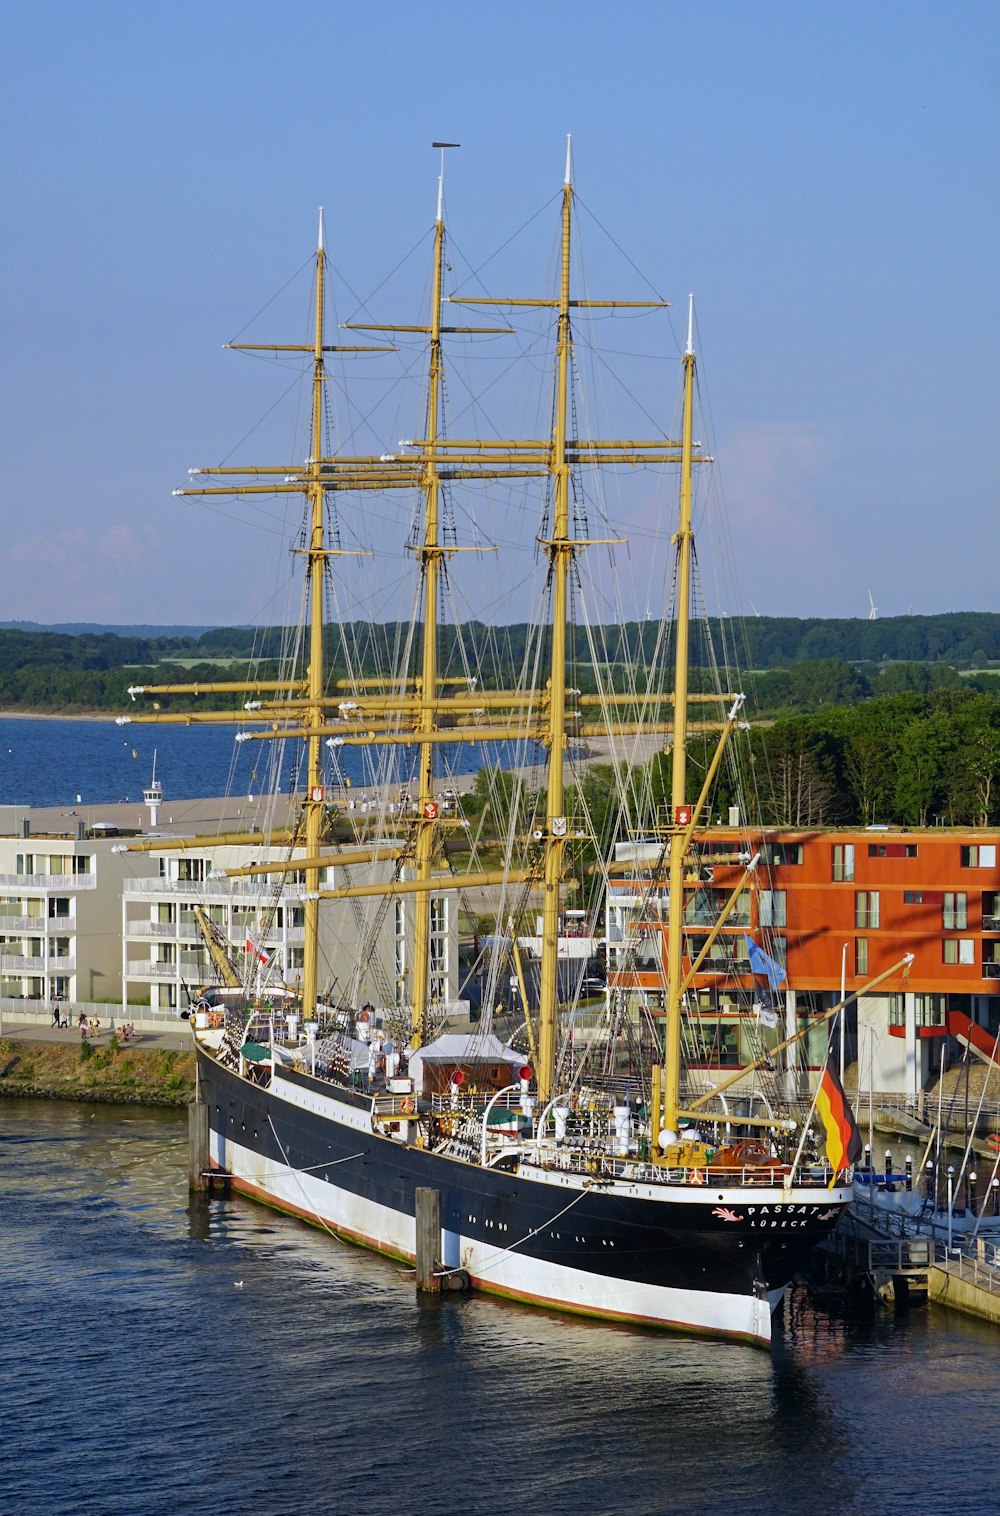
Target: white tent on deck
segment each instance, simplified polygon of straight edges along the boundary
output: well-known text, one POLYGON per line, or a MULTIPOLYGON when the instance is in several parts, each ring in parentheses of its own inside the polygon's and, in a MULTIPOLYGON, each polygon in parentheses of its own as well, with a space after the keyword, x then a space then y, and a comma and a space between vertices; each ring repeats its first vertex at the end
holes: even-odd
POLYGON ((461 1070, 464 1082, 475 1084, 480 1088, 496 1089, 517 1081, 520 1069, 525 1065, 524 1055, 506 1045, 492 1033, 464 1034, 449 1033, 416 1050, 410 1057, 408 1071, 418 1093, 425 1096, 435 1092, 442 1092, 450 1087, 452 1072, 461 1070))

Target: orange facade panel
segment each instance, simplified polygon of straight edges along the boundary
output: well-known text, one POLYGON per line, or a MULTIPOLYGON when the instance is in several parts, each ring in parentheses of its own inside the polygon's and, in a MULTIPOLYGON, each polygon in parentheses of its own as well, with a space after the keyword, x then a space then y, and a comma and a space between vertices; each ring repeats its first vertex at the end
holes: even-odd
MULTIPOLYGON (((996 832, 936 828, 921 831, 845 830, 768 830, 750 834, 750 846, 762 854, 753 890, 750 931, 761 930, 763 895, 768 892, 768 930, 783 939, 789 986, 801 990, 836 990, 839 986, 845 944, 848 989, 855 989, 910 952, 915 958, 905 987, 919 993, 1000 994, 1000 871, 996 832)), ((707 835, 712 848, 746 845, 746 836, 719 827, 707 835)), ((713 869, 713 884, 736 882, 737 870, 713 869)))

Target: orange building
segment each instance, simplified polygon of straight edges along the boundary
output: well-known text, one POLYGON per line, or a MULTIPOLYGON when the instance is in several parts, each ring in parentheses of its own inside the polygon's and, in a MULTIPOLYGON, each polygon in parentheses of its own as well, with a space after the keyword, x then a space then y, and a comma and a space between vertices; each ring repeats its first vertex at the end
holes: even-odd
MULTIPOLYGON (((986 1051, 1000 1023, 1000 874, 997 833, 970 829, 741 830, 719 826, 701 835, 685 903, 685 957, 689 965, 743 873, 743 858, 761 855, 750 885, 730 915, 699 974, 686 1018, 686 1034, 696 1062, 706 1069, 732 1070, 760 1054, 761 1016, 778 1024, 766 1037, 771 1043, 811 1025, 793 1057, 793 1068, 815 1070, 825 1063, 832 1024, 817 1019, 839 1001, 842 977, 849 995, 911 953, 914 963, 859 999, 845 1017, 845 1058, 858 1064, 858 1086, 915 1098, 967 1035, 986 1051), (748 935, 785 968, 786 979, 777 990, 749 973, 748 935)), ((640 884, 638 866, 635 879, 612 880, 607 893, 608 984, 656 1010, 664 997, 666 886, 640 884)), ((620 845, 618 861, 659 855, 662 843, 620 845)))

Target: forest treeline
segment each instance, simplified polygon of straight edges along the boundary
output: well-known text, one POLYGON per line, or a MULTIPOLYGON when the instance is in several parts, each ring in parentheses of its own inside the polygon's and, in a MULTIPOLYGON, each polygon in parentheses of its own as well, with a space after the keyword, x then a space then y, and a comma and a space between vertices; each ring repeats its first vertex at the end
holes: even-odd
MULTIPOLYGON (((942 690, 990 693, 1000 685, 988 666, 1000 657, 1000 614, 956 613, 937 617, 888 618, 877 621, 830 621, 759 617, 743 622, 725 620, 696 624, 693 648, 711 641, 748 672, 738 679, 754 715, 815 711, 828 704, 847 705, 898 694, 927 694, 942 690)), ((108 632, 76 634, 0 629, 0 708, 44 711, 118 710, 128 703, 129 684, 198 683, 273 675, 293 639, 288 629, 217 628, 195 636, 123 636, 108 632)), ((650 621, 577 632, 570 645, 573 685, 588 692, 610 681, 618 690, 642 686, 642 671, 663 631, 650 621), (601 664, 600 680, 593 661, 595 647, 601 664)), ((494 628, 473 622, 458 628, 440 628, 441 672, 454 676, 474 670, 481 688, 504 687, 519 680, 532 631, 526 623, 494 628)), ((401 623, 349 623, 327 629, 326 660, 332 679, 384 675, 397 668, 412 642, 409 627, 401 623)), ((715 675, 697 667, 692 671, 692 689, 710 689, 715 675)), ((226 698, 204 695, 205 705, 226 704, 226 698)))
MULTIPOLYGON (((1000 659, 1000 614, 957 612, 933 617, 911 616, 870 621, 756 617, 744 621, 712 619, 695 625, 692 645, 720 648, 720 659, 751 671, 740 680, 757 714, 815 710, 826 704, 855 704, 873 697, 964 688, 986 693, 995 687, 987 666, 1000 659)), ((126 704, 129 683, 204 682, 270 673, 294 639, 288 628, 258 629, 215 628, 197 635, 144 637, 103 632, 81 633, 0 629, 0 705, 9 709, 60 710, 114 710, 126 704)), ((452 676, 474 670, 482 687, 501 687, 519 679, 532 631, 526 623, 495 628, 471 621, 458 628, 440 628, 441 669, 452 676)), ((624 690, 639 683, 663 628, 653 621, 577 631, 571 642, 574 686, 592 691, 598 682, 591 649, 598 648, 602 679, 624 690)), ((410 628, 402 623, 354 623, 328 628, 326 654, 332 677, 384 675, 396 669, 411 641, 410 628)), ((694 673, 693 688, 711 688, 708 670, 694 673)))

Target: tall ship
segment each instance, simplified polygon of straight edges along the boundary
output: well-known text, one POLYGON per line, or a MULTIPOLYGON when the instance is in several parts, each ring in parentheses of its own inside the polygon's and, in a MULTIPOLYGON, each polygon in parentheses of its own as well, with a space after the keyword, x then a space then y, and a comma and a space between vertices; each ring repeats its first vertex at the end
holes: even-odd
MULTIPOLYGON (((758 858, 710 845, 716 781, 741 744, 743 698, 724 677, 691 679, 691 643, 707 626, 697 578, 692 511, 707 458, 695 434, 698 387, 692 302, 678 352, 677 436, 650 419, 664 410, 658 382, 641 402, 622 384, 613 403, 639 417, 617 430, 592 422, 585 373, 602 389, 597 330, 632 339, 633 322, 660 320, 660 350, 644 366, 663 381, 663 300, 587 298, 576 290, 578 206, 568 146, 549 295, 492 294, 473 275, 458 283, 444 225, 443 143, 427 316, 402 324, 352 319, 359 346, 329 340, 329 279, 322 215, 311 285, 310 341, 229 344, 302 366, 310 410, 307 451, 298 461, 196 469, 182 494, 300 502, 303 515, 292 547, 304 571, 302 628, 287 634, 287 661, 258 678, 137 688, 131 722, 237 721, 240 739, 300 753, 289 815, 271 830, 209 839, 271 850, 229 874, 260 885, 262 924, 276 882, 299 881, 303 937, 300 973, 277 984, 249 932, 245 966, 205 990, 191 1014, 200 1099, 208 1113, 208 1164, 238 1192, 394 1259, 415 1262, 421 1194, 438 1197, 437 1275, 501 1297, 593 1317, 768 1344, 776 1303, 852 1198, 849 1142, 830 1148, 809 1091, 780 1089, 779 1046, 761 1014, 758 1056, 725 1080, 707 1081, 689 1070, 695 997, 757 877, 758 858), (365 567, 361 533, 350 534, 351 511, 380 536, 378 505, 401 490, 419 504, 407 547, 414 568, 413 621, 394 630, 391 667, 334 656, 325 609, 342 604, 341 585, 365 567), (423 412, 409 441, 392 434, 359 451, 358 410, 343 406, 339 436, 331 436, 332 396, 351 357, 382 349, 423 374, 423 412), (662 941, 655 991, 630 996, 628 968, 642 944, 623 944, 615 961, 571 954, 572 935, 592 935, 612 881, 626 882, 662 941), (455 1001, 443 973, 441 921, 458 900, 474 918, 480 1005, 455 1001), (471 398, 468 373, 450 362, 451 342, 496 353, 490 381, 513 413, 537 400, 527 437, 493 435, 490 398, 471 398), (535 573, 542 590, 519 647, 502 646, 487 625, 500 592, 535 573), (355 922, 353 973, 333 983, 322 962, 325 912, 355 922), (362 965, 378 937, 364 911, 394 915, 399 960, 379 983, 362 965), (623 473, 644 480, 630 547, 602 482, 623 473), (494 541, 461 542, 475 492, 506 504, 494 541), (446 636, 443 613, 472 551, 474 616, 446 636), (338 766, 349 752, 389 755, 373 784, 348 790, 338 766), (624 622, 622 582, 647 576, 639 622, 624 622), (471 753, 478 766, 479 811, 454 778, 471 753)), ((179 839, 149 837, 135 846, 177 850, 179 839)), ((215 940, 212 959, 226 968, 227 946, 215 940)))

